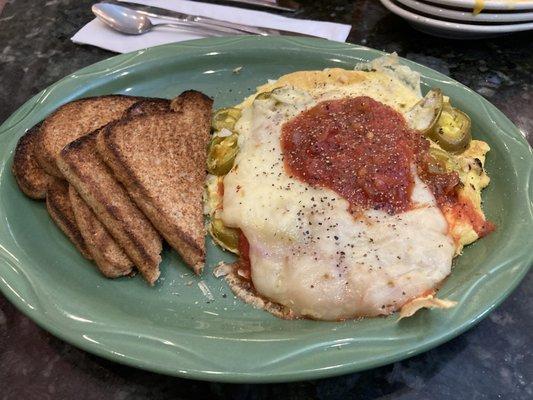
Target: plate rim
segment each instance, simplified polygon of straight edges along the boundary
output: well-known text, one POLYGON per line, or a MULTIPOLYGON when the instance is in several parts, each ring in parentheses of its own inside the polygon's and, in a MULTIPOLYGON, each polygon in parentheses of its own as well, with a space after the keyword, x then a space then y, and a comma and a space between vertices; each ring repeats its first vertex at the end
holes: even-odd
POLYGON ((441 5, 431 3, 427 3, 417 0, 396 0, 400 3, 411 9, 425 13, 437 18, 446 18, 451 19, 458 23, 480 22, 487 23, 499 23, 503 24, 510 23, 533 22, 533 10, 527 10, 522 12, 512 13, 481 13, 474 15, 471 11, 465 10, 448 9, 441 5))
MULTIPOLYGON (((509 3, 506 3, 507 0, 484 0, 484 9, 489 10, 533 10, 533 0, 529 0, 518 2, 513 3, 513 7, 509 7, 509 3)), ((474 8, 476 4, 476 0, 425 0, 431 3, 470 9, 474 8)))
MULTIPOLYGON (((405 350, 399 351, 395 354, 362 363, 351 362, 327 368, 285 372, 276 374, 263 372, 241 373, 233 371, 213 374, 208 371, 181 371, 162 366, 149 360, 142 361, 125 355, 119 356, 112 350, 78 338, 76 334, 63 331, 39 312, 31 309, 22 295, 5 280, 4 274, 0 272, 0 290, 13 305, 44 329, 65 341, 84 350, 110 360, 160 373, 188 378, 224 382, 246 382, 251 383, 286 382, 307 379, 323 378, 376 367, 413 356, 437 346, 455 337, 475 325, 503 301, 517 286, 529 270, 533 259, 533 254, 519 262, 520 273, 516 275, 504 292, 499 294, 489 306, 478 312, 474 318, 412 349, 406 355, 405 350)), ((152 54, 169 49, 190 49, 201 52, 210 49, 215 50, 223 46, 230 46, 246 41, 253 41, 259 43, 275 43, 292 48, 340 51, 356 50, 366 52, 370 59, 386 53, 362 46, 316 39, 282 37, 278 38, 259 38, 247 36, 197 40, 164 45, 115 56, 93 64, 71 74, 45 89, 33 97, 13 113, 0 127, 0 143, 16 134, 14 129, 24 122, 31 122, 32 112, 39 104, 44 105, 55 89, 74 78, 83 78, 90 81, 93 77, 119 70, 149 60, 152 54)), ((456 86, 477 97, 488 113, 493 113, 507 125, 513 127, 512 144, 529 157, 533 157, 531 148, 525 139, 519 134, 518 130, 507 117, 489 102, 462 84, 429 68, 402 58, 402 63, 409 65, 419 71, 430 70, 439 77, 441 83, 456 86)), ((17 268, 10 259, 9 251, 0 244, 0 261, 13 269, 17 268)), ((0 155, 0 177, 13 149, 6 149, 0 155)), ((528 198, 533 195, 526 190, 523 194, 528 198)), ((528 214, 533 218, 533 208, 528 214)), ((72 97, 76 97, 76 92, 72 92, 72 97)))
POLYGON ((413 23, 424 26, 456 33, 461 32, 472 34, 488 34, 521 32, 533 29, 533 21, 527 22, 487 25, 479 25, 456 22, 451 22, 428 17, 414 13, 396 4, 395 0, 380 0, 383 6, 393 13, 413 23))

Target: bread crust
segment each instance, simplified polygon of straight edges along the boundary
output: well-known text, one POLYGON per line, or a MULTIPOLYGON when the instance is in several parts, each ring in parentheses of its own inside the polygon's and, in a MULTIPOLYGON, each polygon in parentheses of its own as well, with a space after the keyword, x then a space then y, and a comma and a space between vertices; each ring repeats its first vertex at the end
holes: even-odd
POLYGON ((108 232, 91 209, 79 195, 71 184, 69 186, 69 196, 77 225, 82 236, 86 244, 88 251, 91 255, 101 273, 106 277, 114 278, 133 274, 133 263, 114 239, 108 232))
POLYGON ((45 199, 48 185, 52 179, 39 165, 35 157, 35 146, 40 137, 40 123, 26 132, 19 140, 16 147, 13 161, 12 170, 18 185, 22 192, 32 199, 41 200, 45 199))
POLYGON ((47 209, 52 219, 71 241, 82 255, 89 260, 92 259, 82 235, 78 228, 74 215, 68 192, 68 182, 54 178, 50 180, 46 193, 46 203, 47 209))
POLYGON ((49 174, 62 179, 62 175, 56 164, 57 158, 62 148, 74 140, 112 121, 120 118, 125 110, 143 98, 120 95, 105 95, 107 96, 90 97, 70 102, 60 107, 43 121, 39 138, 36 144, 36 155, 39 165, 49 174))
POLYGON ((126 110, 123 115, 123 118, 133 117, 141 115, 146 115, 158 113, 171 111, 171 101, 167 99, 155 98, 147 98, 139 101, 135 103, 126 110))

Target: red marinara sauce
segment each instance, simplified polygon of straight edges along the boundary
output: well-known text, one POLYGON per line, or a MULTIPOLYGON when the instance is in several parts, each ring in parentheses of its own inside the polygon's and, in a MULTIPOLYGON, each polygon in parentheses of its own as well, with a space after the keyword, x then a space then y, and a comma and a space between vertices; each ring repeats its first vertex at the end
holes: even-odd
POLYGON ((459 182, 457 173, 431 173, 429 166, 432 160, 429 154, 429 142, 419 132, 409 129, 402 115, 390 107, 367 96, 325 101, 305 111, 283 125, 281 137, 281 145, 284 156, 285 167, 288 173, 311 185, 330 188, 350 202, 352 212, 371 208, 384 210, 392 215, 411 209, 411 195, 414 184, 414 179, 411 168, 414 161, 419 176, 426 182, 434 194, 439 205, 450 204, 456 201, 459 182))
MULTIPOLYGON (((463 198, 459 197, 458 201, 444 207, 449 207, 449 213, 455 217, 452 220, 448 219, 451 228, 459 221, 468 221, 472 226, 472 227, 479 237, 483 237, 494 231, 496 228, 492 222, 485 220, 475 208, 472 203, 468 198, 463 198)), ((457 241, 460 238, 453 238, 457 241)))

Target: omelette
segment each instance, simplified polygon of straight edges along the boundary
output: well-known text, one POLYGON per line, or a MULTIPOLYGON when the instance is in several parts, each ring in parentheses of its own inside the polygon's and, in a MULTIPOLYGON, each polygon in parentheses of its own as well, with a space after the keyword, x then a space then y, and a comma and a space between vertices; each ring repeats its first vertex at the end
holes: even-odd
POLYGON ((213 117, 213 135, 209 151, 206 213, 209 217, 209 230, 216 243, 240 257, 236 264, 220 266, 216 274, 224 274, 235 294, 245 301, 283 318, 306 318, 331 321, 385 315, 400 311, 400 317, 410 316, 420 308, 449 308, 454 302, 436 297, 437 290, 452 269, 452 261, 466 245, 489 233, 495 228, 484 216, 481 206, 481 191, 490 181, 483 167, 489 145, 471 137, 470 118, 453 105, 448 97, 437 88, 422 97, 418 74, 399 63, 396 55, 389 55, 349 70, 334 68, 318 71, 299 71, 285 75, 258 88, 256 93, 234 107, 219 110, 213 117))

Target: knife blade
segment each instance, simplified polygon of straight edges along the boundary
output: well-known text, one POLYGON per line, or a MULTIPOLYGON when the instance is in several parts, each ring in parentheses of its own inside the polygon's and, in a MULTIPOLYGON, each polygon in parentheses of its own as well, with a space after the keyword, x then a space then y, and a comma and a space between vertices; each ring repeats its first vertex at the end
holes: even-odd
POLYGON ((249 5, 255 7, 270 9, 279 11, 294 12, 300 8, 299 4, 292 1, 277 1, 273 2, 268 0, 221 0, 222 2, 226 2, 232 4, 240 4, 249 5))

